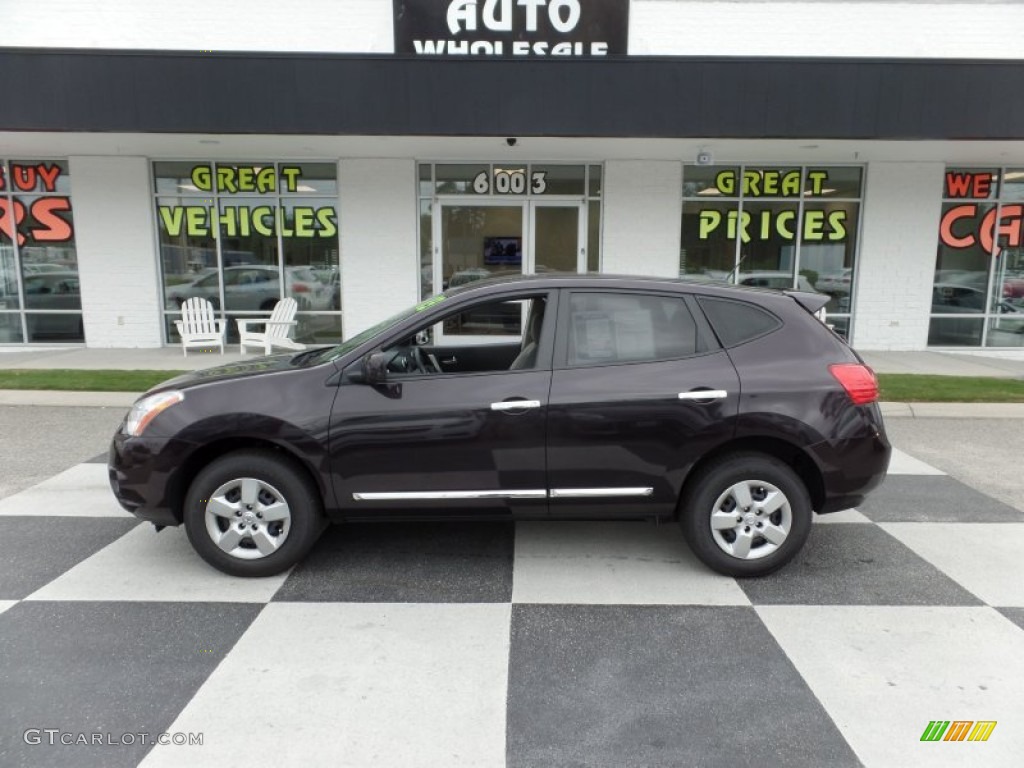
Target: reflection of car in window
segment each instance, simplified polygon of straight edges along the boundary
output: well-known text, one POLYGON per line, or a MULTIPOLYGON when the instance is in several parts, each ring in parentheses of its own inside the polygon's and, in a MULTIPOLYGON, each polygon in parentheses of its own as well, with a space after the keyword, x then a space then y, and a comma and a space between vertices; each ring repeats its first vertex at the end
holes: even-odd
MULTIPOLYGON (((271 311, 281 297, 278 267, 273 266, 251 265, 225 267, 223 271, 224 297, 228 311, 271 311)), ((329 288, 320 281, 309 267, 285 267, 285 296, 295 297, 301 311, 327 310, 331 308, 331 296, 329 288)), ((197 296, 209 300, 216 308, 220 309, 220 276, 216 271, 187 283, 168 286, 165 290, 167 308, 179 308, 187 298, 197 296)))
POLYGON ((890 452, 877 402, 877 381, 858 355, 814 316, 829 297, 657 279, 563 275, 475 282, 434 297, 341 344, 188 374, 156 387, 136 403, 115 436, 108 461, 112 488, 123 506, 140 518, 161 525, 184 525, 192 545, 211 565, 235 575, 266 576, 291 567, 313 546, 326 520, 432 517, 657 519, 677 521, 695 554, 710 567, 725 574, 751 576, 772 572, 797 555, 810 531, 813 511, 824 513, 856 506, 884 477, 890 452), (493 315, 500 306, 515 306, 525 319, 518 335, 456 342, 437 332, 453 317, 493 315))

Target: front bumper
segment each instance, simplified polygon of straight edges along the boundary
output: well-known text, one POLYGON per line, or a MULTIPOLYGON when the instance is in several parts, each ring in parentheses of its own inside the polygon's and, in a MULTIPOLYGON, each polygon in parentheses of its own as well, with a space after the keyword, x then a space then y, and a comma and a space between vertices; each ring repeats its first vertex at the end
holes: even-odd
POLYGON ((108 477, 113 493, 123 508, 140 519, 164 526, 175 526, 180 524, 185 481, 183 470, 189 456, 197 448, 194 444, 175 439, 142 437, 129 437, 119 428, 112 440, 108 455, 108 477))

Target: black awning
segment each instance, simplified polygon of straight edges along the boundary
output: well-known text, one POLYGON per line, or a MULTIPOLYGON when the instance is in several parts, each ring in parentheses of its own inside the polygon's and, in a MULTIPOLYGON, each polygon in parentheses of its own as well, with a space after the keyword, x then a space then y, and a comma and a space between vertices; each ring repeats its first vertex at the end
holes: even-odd
POLYGON ((675 138, 962 139, 1024 139, 1024 61, 831 59, 614 57, 606 59, 560 60, 437 59, 401 56, 82 51, 0 48, 0 130, 31 131, 148 132, 241 134, 578 136, 675 138))

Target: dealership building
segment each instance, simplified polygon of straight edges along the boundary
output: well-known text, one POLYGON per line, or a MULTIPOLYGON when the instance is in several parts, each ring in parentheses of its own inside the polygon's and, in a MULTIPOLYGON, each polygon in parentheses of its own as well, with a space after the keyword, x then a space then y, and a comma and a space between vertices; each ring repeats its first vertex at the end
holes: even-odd
POLYGON ((298 300, 297 339, 322 344, 352 335, 441 290, 492 275, 562 271, 652 275, 810 290, 830 295, 828 320, 859 349, 1024 350, 1024 55, 1002 33, 1024 29, 1024 3, 908 0, 368 0, 276 2, 7 0, 0 40, 0 345, 72 344, 93 347, 153 347, 177 343, 173 324, 186 297, 207 297, 235 336, 234 318, 266 316, 281 297, 298 300))

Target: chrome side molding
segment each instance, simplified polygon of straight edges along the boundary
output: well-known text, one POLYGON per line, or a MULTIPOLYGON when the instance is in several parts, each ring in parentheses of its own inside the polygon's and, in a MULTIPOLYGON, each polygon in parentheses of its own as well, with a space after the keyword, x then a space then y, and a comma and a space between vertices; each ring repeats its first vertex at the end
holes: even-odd
POLYGON ((406 492, 361 492, 353 493, 353 499, 357 501, 378 501, 451 500, 484 499, 542 499, 547 497, 547 492, 542 489, 525 489, 508 491, 498 490, 464 491, 406 492))
POLYGON ((410 492, 361 492, 353 493, 353 499, 357 501, 411 501, 434 500, 511 499, 576 498, 622 497, 637 497, 652 496, 653 487, 623 487, 618 488, 575 488, 553 489, 549 492, 541 489, 505 490, 410 492))
POLYGON ((651 496, 653 492, 653 487, 621 487, 619 488, 574 488, 552 489, 550 493, 550 498, 587 498, 610 497, 638 497, 651 496))

